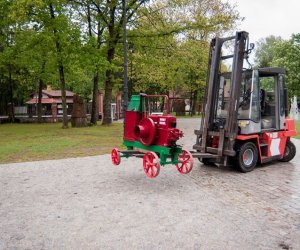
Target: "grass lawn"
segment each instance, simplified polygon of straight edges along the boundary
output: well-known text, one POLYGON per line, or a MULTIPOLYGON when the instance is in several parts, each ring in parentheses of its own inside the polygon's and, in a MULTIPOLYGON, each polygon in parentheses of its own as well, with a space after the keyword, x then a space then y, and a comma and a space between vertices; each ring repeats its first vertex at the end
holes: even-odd
POLYGON ((296 134, 295 138, 300 139, 300 121, 299 121, 294 124, 296 124, 297 136, 296 134))
MULTIPOLYGON (((99 155, 109 153, 113 147, 122 148, 123 132, 123 123, 114 123, 109 126, 102 126, 98 125, 93 127, 77 128, 62 129, 60 123, 50 124, 0 124, 0 163, 31 161, 75 157, 99 155)), ((298 132, 296 138, 300 139, 300 122, 296 122, 296 128, 298 132)))
POLYGON ((30 161, 65 158, 74 157, 98 155, 111 152, 112 147, 121 147, 123 136, 123 123, 115 123, 110 126, 101 126, 99 125, 91 127, 62 129, 62 123, 56 123, 54 124, 4 124, 0 125, 0 163, 4 163, 30 161))

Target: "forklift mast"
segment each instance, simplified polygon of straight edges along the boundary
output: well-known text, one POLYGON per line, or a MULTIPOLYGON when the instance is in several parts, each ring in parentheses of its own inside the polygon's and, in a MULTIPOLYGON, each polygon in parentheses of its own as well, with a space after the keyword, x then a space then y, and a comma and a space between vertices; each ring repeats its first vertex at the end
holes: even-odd
POLYGON ((238 113, 243 67, 243 61, 248 58, 252 48, 249 49, 249 41, 247 32, 241 31, 243 32, 236 32, 235 36, 223 38, 214 38, 211 42, 210 46, 208 72, 206 92, 205 98, 202 107, 202 115, 200 130, 194 130, 197 137, 194 147, 198 152, 205 153, 210 153, 219 156, 235 156, 234 144, 238 133, 238 113), (218 102, 218 97, 220 89, 220 70, 223 60, 232 59, 231 78, 229 93, 229 101, 226 116, 221 118, 217 116, 218 102), (224 43, 229 41, 233 42, 233 54, 229 55, 222 55, 222 48, 224 43), (218 147, 212 147, 214 138, 218 138, 218 147))

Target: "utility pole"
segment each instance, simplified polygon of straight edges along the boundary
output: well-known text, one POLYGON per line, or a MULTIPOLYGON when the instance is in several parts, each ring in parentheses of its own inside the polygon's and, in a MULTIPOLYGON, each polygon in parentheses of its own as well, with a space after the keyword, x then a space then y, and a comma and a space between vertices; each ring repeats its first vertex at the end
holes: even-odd
POLYGON ((128 88, 127 69, 127 38, 126 25, 127 21, 126 10, 126 0, 122 0, 123 14, 123 41, 124 53, 124 57, 123 74, 124 72, 123 81, 123 88, 124 98, 123 107, 123 111, 124 123, 125 121, 125 113, 127 109, 128 105, 128 88))

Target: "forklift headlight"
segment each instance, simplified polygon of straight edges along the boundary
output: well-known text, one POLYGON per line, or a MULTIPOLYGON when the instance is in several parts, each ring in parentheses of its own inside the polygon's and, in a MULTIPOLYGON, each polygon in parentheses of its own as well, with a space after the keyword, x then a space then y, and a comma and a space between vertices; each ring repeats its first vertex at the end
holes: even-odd
POLYGON ((247 126, 250 122, 247 120, 239 120, 238 123, 239 127, 243 128, 247 126))

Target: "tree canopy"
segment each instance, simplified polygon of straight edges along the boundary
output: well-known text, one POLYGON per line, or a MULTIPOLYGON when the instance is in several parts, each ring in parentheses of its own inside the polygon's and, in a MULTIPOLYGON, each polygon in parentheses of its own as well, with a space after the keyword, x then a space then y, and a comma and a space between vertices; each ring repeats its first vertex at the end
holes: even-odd
POLYGON ((296 95, 296 96, 300 97, 300 88, 299 90, 300 82, 300 33, 296 34, 293 34, 291 38, 287 40, 277 37, 271 36, 261 40, 258 44, 255 61, 257 67, 263 67, 276 66, 284 68, 287 72, 286 77, 286 82, 288 90, 290 96, 296 95))
POLYGON ((265 38, 261 38, 257 43, 257 47, 255 50, 255 62, 256 66, 261 68, 264 67, 268 67, 272 66, 272 62, 274 58, 274 53, 275 53, 274 49, 274 45, 279 42, 283 41, 284 40, 280 37, 277 37, 272 35, 265 38))
POLYGON ((273 61, 274 65, 284 67, 287 72, 287 80, 286 78, 288 89, 290 96, 295 95, 300 97, 300 88, 299 90, 300 82, 300 70, 299 72, 300 66, 300 33, 292 35, 291 39, 277 43, 274 47, 274 57, 273 61))
MULTIPOLYGON (((30 93, 40 90, 49 84, 58 89, 62 89, 62 97, 66 89, 71 90, 83 96, 85 100, 92 99, 95 104, 98 89, 104 90, 104 124, 109 124, 111 120, 110 104, 115 91, 124 89, 122 76, 123 66, 122 28, 124 14, 122 8, 122 1, 110 0, 86 0, 82 1, 72 0, 14 0, 10 1, 0 0, 0 13, 2 18, 0 22, 0 98, 0 114, 5 114, 7 110, 7 104, 23 105, 28 99, 30 93)), ((180 93, 192 93, 196 96, 201 96, 206 75, 209 41, 213 36, 225 34, 234 30, 238 22, 242 20, 234 6, 220 0, 162 0, 158 1, 128 0, 126 4, 127 27, 128 33, 127 40, 129 52, 128 70, 129 86, 129 93, 144 91, 150 93, 166 93, 171 90, 180 93)), ((92 123, 97 122, 97 110, 94 106, 92 113, 92 123)))

